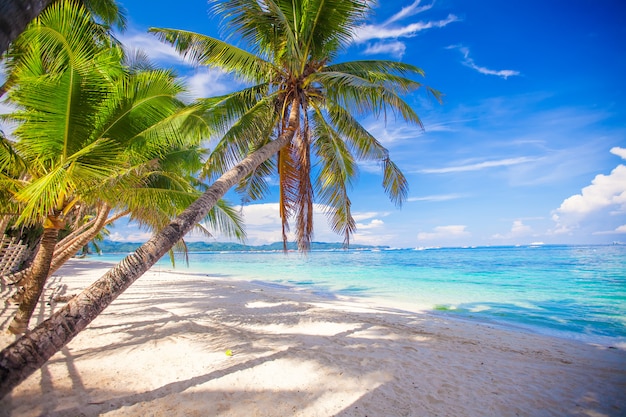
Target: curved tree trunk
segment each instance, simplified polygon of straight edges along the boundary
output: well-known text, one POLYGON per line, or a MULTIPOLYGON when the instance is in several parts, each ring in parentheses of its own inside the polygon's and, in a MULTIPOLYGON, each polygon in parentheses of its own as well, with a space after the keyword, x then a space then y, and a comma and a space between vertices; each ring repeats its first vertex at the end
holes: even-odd
POLYGON ((59 232, 59 228, 54 225, 44 229, 37 254, 33 262, 32 270, 32 274, 25 286, 24 294, 18 309, 8 329, 12 334, 23 334, 28 328, 28 324, 33 313, 37 305, 49 273, 50 266, 57 241, 59 232))
POLYGON ((0 3, 0 54, 4 53, 7 49, 10 43, 14 41, 24 30, 28 24, 42 12, 44 8, 50 4, 55 0, 2 0, 0 3))
MULTIPOLYGON (((126 211, 117 214, 109 218, 105 218, 104 224, 99 224, 98 217, 85 224, 80 228, 64 238, 56 244, 50 268, 49 275, 53 273, 57 270, 83 246, 77 242, 89 242, 98 234, 103 227, 111 223, 128 214, 130 212, 126 211), (68 256, 71 247, 76 247, 76 250, 68 256)), ((22 270, 2 277, 12 285, 26 283, 29 279, 32 272, 32 265, 22 270)), ((107 214, 111 211, 108 209, 107 214)))
POLYGON ((246 158, 219 178, 203 195, 186 209, 174 220, 133 253, 123 260, 81 293, 68 302, 68 304, 34 329, 0 352, 0 399, 39 368, 53 355, 68 343, 134 282, 149 269, 204 217, 225 193, 253 170, 276 153, 293 139, 298 124, 299 106, 295 100, 290 113, 288 127, 276 140, 269 143, 246 158))
MULTIPOLYGON (((121 216, 117 215, 108 220, 107 216, 112 208, 106 204, 103 204, 100 209, 96 218, 88 223, 89 227, 83 227, 79 229, 81 233, 77 235, 73 234, 74 238, 64 239, 56 243, 53 249, 52 257, 49 262, 46 279, 42 279, 37 274, 35 269, 36 265, 35 260, 30 267, 4 278, 13 284, 19 284, 23 285, 25 289, 31 288, 31 293, 35 294, 34 286, 38 286, 39 295, 42 292, 48 277, 58 270, 65 262, 77 253, 80 249, 91 241, 102 229, 105 225, 121 216)), ((26 321, 26 325, 30 319, 26 312, 30 310, 33 300, 28 296, 26 291, 21 292, 18 287, 18 292, 9 299, 20 304, 13 323, 26 321), (21 306, 26 302, 26 306, 21 306)), ((17 333, 21 328, 16 325, 15 328, 9 328, 10 331, 17 334, 23 333, 26 329, 17 333)), ((35 306, 38 300, 34 300, 35 306)), ((39 244, 43 243, 43 239, 39 244)))
POLYGON ((0 214, 0 236, 4 234, 11 218, 11 216, 6 214, 4 215, 0 214))
POLYGON ((84 231, 79 235, 65 243, 61 242, 61 245, 57 244, 50 268, 49 274, 53 274, 55 272, 69 259, 73 256, 83 247, 96 237, 98 234, 107 223, 111 207, 104 203, 99 209, 95 221, 90 228, 84 231))
MULTIPOLYGON (((78 228, 58 242, 55 248, 55 256, 53 260, 53 265, 58 262, 57 257, 64 252, 84 233, 92 234, 95 230, 94 225, 100 221, 99 219, 103 209, 107 212, 107 216, 111 209, 106 210, 108 206, 104 205, 100 210, 98 215, 93 219, 78 228)), ((130 213, 127 209, 126 211, 118 213, 109 218, 105 217, 105 221, 91 237, 89 240, 92 240, 100 231, 104 227, 130 213)))

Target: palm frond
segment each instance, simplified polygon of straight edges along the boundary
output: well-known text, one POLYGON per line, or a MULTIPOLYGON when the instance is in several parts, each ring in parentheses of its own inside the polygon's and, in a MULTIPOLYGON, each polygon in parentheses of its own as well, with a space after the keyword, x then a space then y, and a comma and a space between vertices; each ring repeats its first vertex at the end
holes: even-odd
POLYGON ((326 121, 321 112, 317 111, 314 115, 316 143, 315 149, 320 165, 319 172, 315 184, 318 197, 327 208, 327 212, 332 230, 344 237, 344 245, 349 246, 350 235, 356 231, 356 224, 351 213, 351 202, 347 191, 352 185, 352 181, 358 174, 358 168, 350 150, 340 134, 326 121))
POLYGON ((408 195, 408 182, 405 177, 395 163, 390 158, 386 158, 383 162, 383 185, 384 189, 396 206, 401 206, 408 195))
POLYGON ((120 30, 124 30, 127 24, 126 11, 114 0, 81 0, 90 13, 100 19, 106 26, 115 26, 120 30))
POLYGON ((421 127, 422 123, 415 111, 400 97, 396 91, 378 82, 373 82, 365 78, 346 73, 334 72, 320 72, 311 77, 323 86, 327 99, 349 109, 353 109, 360 115, 372 114, 377 117, 382 115, 386 117, 388 111, 400 116, 403 120, 417 124, 421 127))
POLYGON ((174 46, 176 50, 192 62, 202 65, 219 68, 229 72, 233 72, 247 81, 258 82, 269 77, 273 73, 278 70, 269 62, 264 60, 253 54, 222 41, 208 36, 186 31, 171 29, 151 28, 150 32, 154 33, 160 40, 174 46))
POLYGON ((233 237, 241 241, 245 240, 246 234, 243 220, 239 211, 232 207, 226 200, 220 199, 212 209, 208 213, 206 220, 213 229, 229 237, 233 237))
MULTIPOLYGON (((251 107, 247 109, 245 113, 239 117, 237 121, 229 127, 213 150, 207 161, 204 173, 206 177, 211 178, 224 172, 249 154, 251 150, 271 137, 279 117, 275 112, 274 97, 268 96, 260 100, 251 107)), ((217 111, 221 112, 223 108, 217 107, 217 111)))

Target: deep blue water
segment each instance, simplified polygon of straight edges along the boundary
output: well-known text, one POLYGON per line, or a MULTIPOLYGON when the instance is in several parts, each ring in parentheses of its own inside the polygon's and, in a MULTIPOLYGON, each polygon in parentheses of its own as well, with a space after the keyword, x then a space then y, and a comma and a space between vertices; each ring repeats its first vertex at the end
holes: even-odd
MULTIPOLYGON (((372 298, 408 309, 434 311, 441 314, 515 327, 535 332, 584 341, 626 348, 626 246, 601 246, 490 247, 416 250, 348 251, 315 251, 305 256, 297 253, 254 252, 191 253, 189 266, 179 259, 176 269, 299 287, 329 296, 343 295, 365 299, 372 298)), ((171 269, 169 259, 163 259, 157 267, 171 269)), ((101 259, 121 259, 120 255, 105 255, 101 259)))

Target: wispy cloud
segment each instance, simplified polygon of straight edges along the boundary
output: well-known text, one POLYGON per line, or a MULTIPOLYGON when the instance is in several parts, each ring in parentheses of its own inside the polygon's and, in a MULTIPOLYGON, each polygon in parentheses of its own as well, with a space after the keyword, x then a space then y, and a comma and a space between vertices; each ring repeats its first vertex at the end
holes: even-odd
POLYGON ((477 71, 482 74, 489 75, 494 75, 506 79, 512 76, 519 76, 521 73, 515 70, 495 70, 485 67, 477 65, 474 60, 470 57, 470 53, 469 48, 461 45, 452 45, 447 47, 447 49, 455 49, 459 51, 463 54, 464 59, 463 64, 477 71))
POLYGON ((190 65, 173 47, 160 41, 152 34, 129 30, 128 32, 118 35, 119 40, 129 49, 134 50, 140 50, 146 53, 151 60, 168 65, 190 65))
POLYGON ((406 200, 409 202, 416 202, 420 201, 427 202, 441 202, 465 198, 466 196, 462 194, 441 194, 439 195, 432 195, 420 197, 411 197, 406 200))
POLYGON ((406 46, 403 42, 397 41, 391 42, 379 42, 368 45, 366 49, 363 52, 364 54, 369 55, 387 54, 399 59, 403 56, 406 50, 406 46))
POLYGON ((432 21, 411 23, 404 26, 392 26, 386 23, 379 25, 363 25, 357 29, 353 40, 357 43, 362 43, 374 39, 387 39, 410 38, 415 36, 421 31, 433 28, 441 28, 459 20, 455 15, 450 15, 445 19, 432 21))
POLYGON ((434 174, 441 174, 463 172, 484 170, 485 169, 500 167, 504 167, 537 161, 537 158, 523 157, 516 158, 510 158, 498 160, 486 161, 478 163, 447 167, 430 169, 425 169, 418 171, 419 173, 434 174))
POLYGON ((601 231, 595 232, 592 234, 597 235, 611 235, 622 234, 626 234, 626 224, 617 227, 613 230, 605 231, 601 231))
POLYGON ((203 67, 197 69, 194 73, 185 77, 184 78, 187 85, 188 94, 184 97, 193 99, 198 98, 202 98, 225 94, 233 90, 237 83, 232 80, 227 74, 220 70, 203 67))
POLYGON ((419 32, 433 28, 441 28, 459 20, 457 16, 450 14, 445 19, 424 21, 401 24, 401 21, 431 9, 433 4, 420 6, 420 0, 416 0, 410 5, 403 8, 381 24, 368 24, 360 26, 354 33, 353 41, 357 44, 362 44, 369 41, 375 41, 367 46, 363 53, 368 55, 381 54, 391 55, 400 59, 406 50, 406 44, 398 39, 415 37, 419 32))
POLYGON ((455 239, 470 236, 470 232, 466 230, 468 226, 462 225, 450 225, 446 226, 438 226, 434 228, 432 232, 422 232, 418 233, 417 238, 418 241, 428 241, 446 239, 455 239))
POLYGON ((432 8, 434 3, 420 7, 421 0, 416 0, 410 5, 402 8, 401 11, 395 14, 384 23, 387 25, 397 21, 423 12, 432 8))

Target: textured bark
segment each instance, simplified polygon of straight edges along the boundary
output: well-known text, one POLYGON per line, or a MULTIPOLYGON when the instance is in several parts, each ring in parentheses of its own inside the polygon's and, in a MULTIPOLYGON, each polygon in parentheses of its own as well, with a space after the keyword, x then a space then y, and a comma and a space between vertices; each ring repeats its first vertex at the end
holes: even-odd
MULTIPOLYGON (((55 248, 55 257, 53 260, 53 265, 57 260, 57 256, 60 256, 69 246, 73 244, 74 240, 84 233, 91 233, 95 224, 99 222, 100 215, 103 215, 103 210, 106 210, 106 215, 111 212, 109 207, 105 205, 99 209, 97 217, 86 223, 75 230, 58 242, 55 248), (87 232, 89 228, 91 231, 87 232)), ((127 210, 116 214, 108 218, 105 217, 105 221, 97 232, 88 240, 92 240, 102 228, 123 217, 131 212, 127 210)))
POLYGON ((0 3, 0 54, 4 53, 8 48, 9 44, 15 40, 24 30, 28 24, 42 12, 42 10, 55 0, 2 0, 0 3))
MULTIPOLYGON (((102 225, 99 224, 102 219, 97 218, 87 223, 80 228, 64 238, 56 244, 50 268, 49 275, 53 274, 57 270, 83 246, 77 242, 89 242, 96 236, 103 227, 111 223, 128 214, 128 211, 117 214, 109 218, 104 218, 105 220, 102 225), (73 245, 77 247, 72 254, 70 249, 73 245)), ((18 272, 3 277, 6 281, 13 285, 26 283, 30 278, 32 271, 32 266, 30 266, 18 272)), ((110 209, 105 212, 108 214, 110 209)))
POLYGON ((22 299, 18 309, 8 329, 11 333, 18 334, 24 333, 28 328, 28 324, 33 313, 37 305, 48 276, 55 246, 57 242, 59 231, 58 227, 51 227, 46 229, 45 227, 40 243, 38 252, 33 262, 32 271, 32 275, 26 284, 22 299))
POLYGON ((108 221, 107 217, 111 209, 111 207, 105 204, 99 210, 94 222, 89 229, 85 229, 82 233, 70 240, 56 245, 54 255, 50 267, 49 275, 50 275, 57 271, 66 261, 72 257, 83 247, 96 237, 108 221))
POLYGON ((0 213, 0 235, 3 235, 5 232, 11 217, 10 215, 1 215, 0 213))
POLYGON ((219 178, 203 195, 186 209, 171 223, 82 292, 75 297, 64 307, 34 329, 0 352, 0 399, 21 382, 38 369, 52 356, 68 343, 134 282, 149 269, 207 214, 210 210, 227 191, 292 140, 298 123, 299 105, 294 101, 290 114, 288 127, 278 139, 266 145, 246 158, 219 178))

